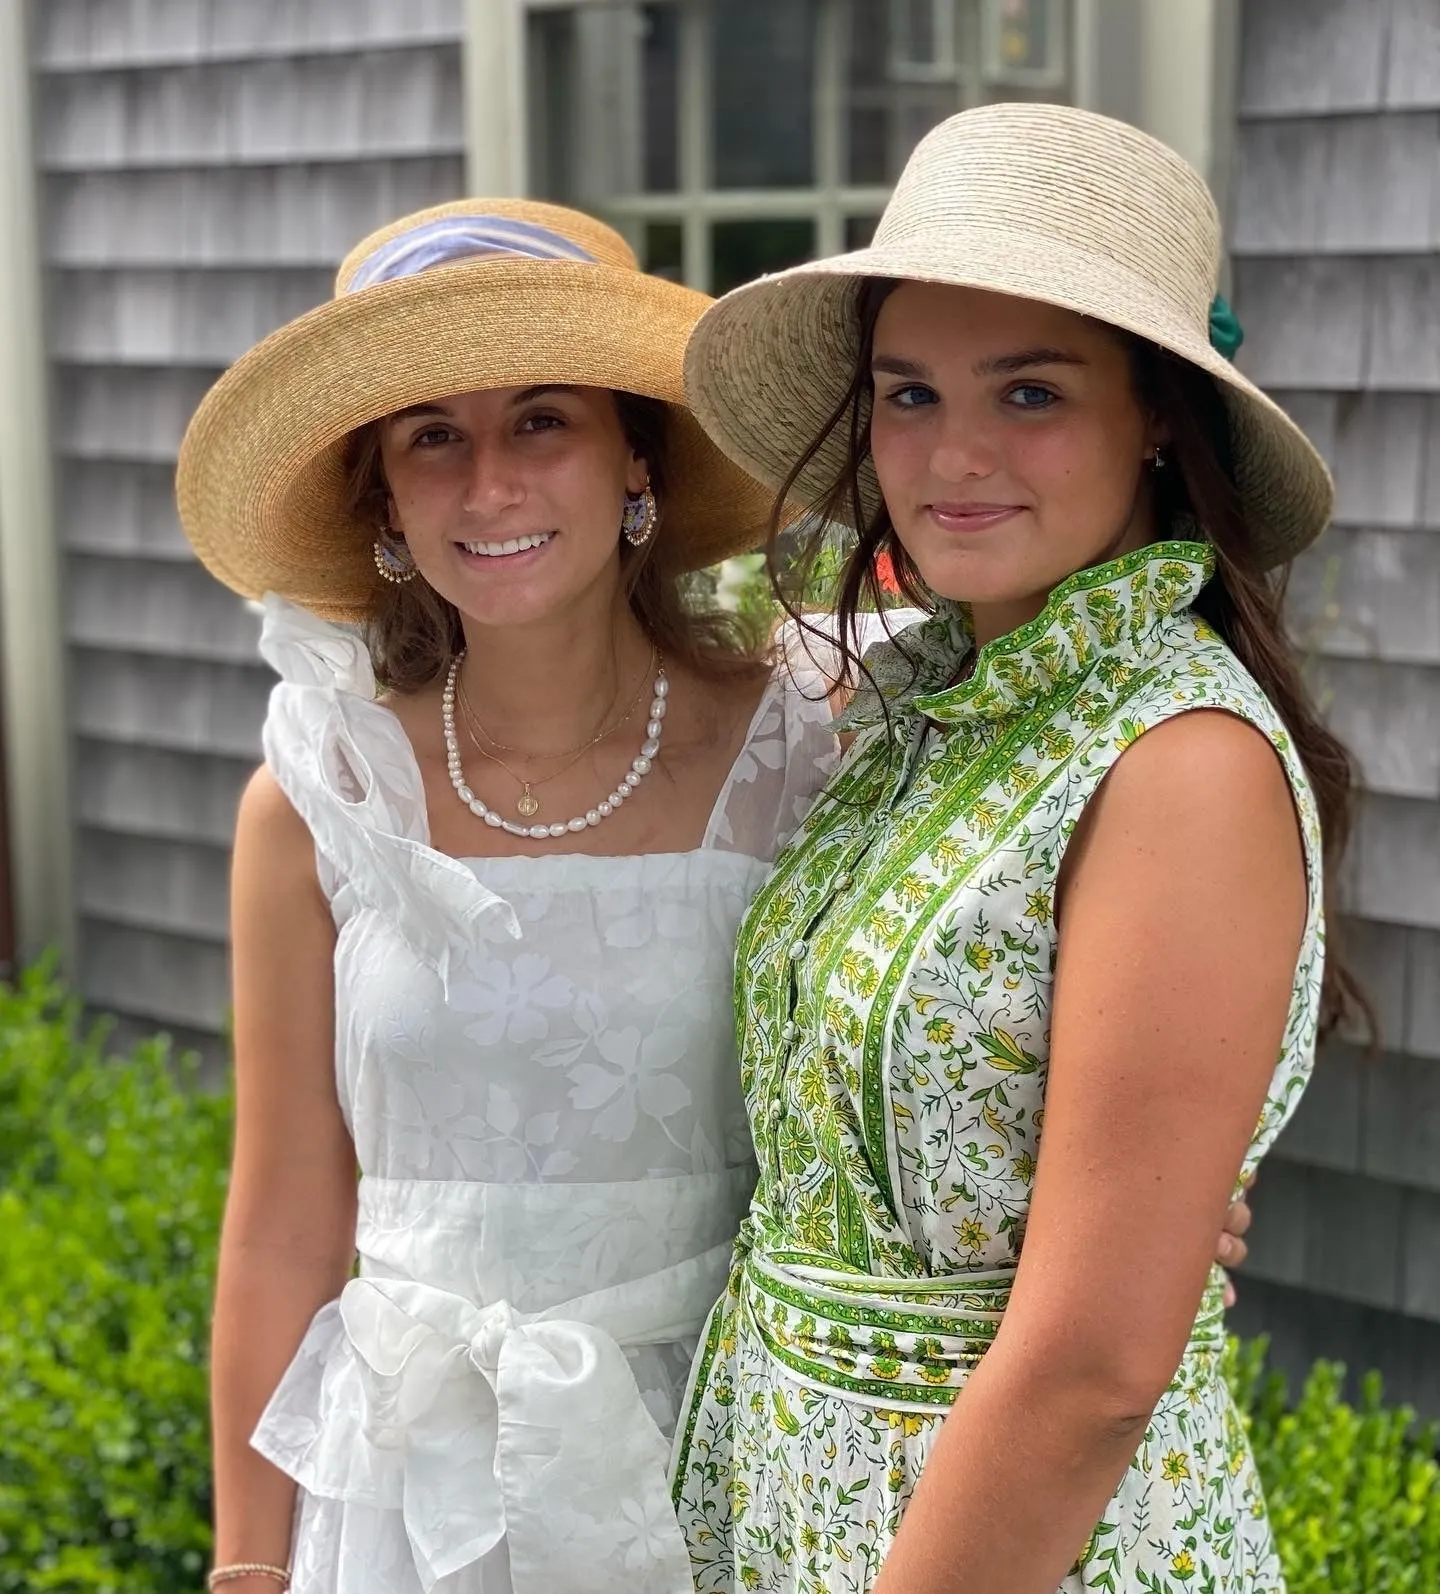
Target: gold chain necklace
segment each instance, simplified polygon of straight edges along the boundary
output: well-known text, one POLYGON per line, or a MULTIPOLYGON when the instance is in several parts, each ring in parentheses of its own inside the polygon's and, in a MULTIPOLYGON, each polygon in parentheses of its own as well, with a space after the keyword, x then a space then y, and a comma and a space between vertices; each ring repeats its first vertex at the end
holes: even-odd
MULTIPOLYGON (((640 702, 650 676, 655 670, 659 657, 658 649, 652 642, 652 654, 646 671, 641 677, 633 696, 624 712, 607 727, 581 746, 552 754, 526 753, 528 757, 544 761, 576 755, 588 750, 616 731, 632 717, 640 702)), ((498 752, 527 752, 523 748, 499 742, 483 727, 470 704, 462 683, 457 682, 459 699, 467 720, 489 746, 498 752)))
POLYGON ((523 818, 532 818, 539 810, 540 804, 533 788, 555 780, 575 766, 585 754, 619 729, 633 716, 650 674, 658 666, 659 650, 652 645, 651 661, 635 695, 623 713, 588 741, 567 753, 526 755, 541 760, 565 758, 566 762, 547 775, 532 780, 521 776, 499 755, 503 751, 521 751, 497 741, 480 723, 458 678, 456 684, 459 705, 473 744, 482 757, 502 768, 522 790, 515 807, 523 818))

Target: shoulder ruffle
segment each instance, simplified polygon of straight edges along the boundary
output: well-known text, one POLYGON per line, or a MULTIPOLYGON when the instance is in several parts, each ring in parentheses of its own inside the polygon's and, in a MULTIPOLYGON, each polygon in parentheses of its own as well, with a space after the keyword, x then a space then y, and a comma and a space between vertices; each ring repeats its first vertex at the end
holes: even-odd
POLYGON ((467 866, 431 848, 423 784, 409 740, 394 713, 378 702, 375 677, 364 642, 353 633, 320 620, 271 593, 265 599, 260 653, 282 678, 272 692, 262 740, 267 765, 310 831, 318 851, 358 903, 383 915, 437 970, 448 991, 450 969, 484 941, 520 937, 519 922, 508 902, 483 886, 467 866))

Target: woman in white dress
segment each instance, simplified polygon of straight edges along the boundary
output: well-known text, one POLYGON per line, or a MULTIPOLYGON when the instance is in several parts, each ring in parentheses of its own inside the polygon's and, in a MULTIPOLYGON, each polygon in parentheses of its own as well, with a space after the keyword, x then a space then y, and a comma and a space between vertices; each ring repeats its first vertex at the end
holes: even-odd
POLYGON ((236 831, 233 901, 237 1118, 234 1170, 221 1247, 213 1349, 217 1566, 210 1580, 233 1594, 291 1585, 300 1594, 682 1594, 692 1588, 687 1552, 668 1498, 668 1444, 702 1318, 721 1287, 755 1175, 733 1045, 732 958, 737 922, 775 853, 827 779, 836 753, 824 678, 803 651, 778 671, 681 607, 679 576, 760 541, 768 497, 712 447, 683 407, 683 349, 705 298, 641 274, 622 239, 589 217, 533 202, 469 200, 417 214, 362 241, 341 267, 335 300, 275 333, 225 375, 192 422, 179 467, 181 517, 200 557, 223 582, 266 603, 262 651, 281 676, 236 831))

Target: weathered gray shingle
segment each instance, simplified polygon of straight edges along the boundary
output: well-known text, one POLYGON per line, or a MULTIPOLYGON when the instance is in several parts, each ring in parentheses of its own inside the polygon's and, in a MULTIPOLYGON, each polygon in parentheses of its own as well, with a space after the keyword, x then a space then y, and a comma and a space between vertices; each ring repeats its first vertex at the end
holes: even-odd
POLYGON ((1386 662, 1332 658, 1318 662, 1311 672, 1312 687, 1330 725, 1356 756, 1365 788, 1373 792, 1440 802, 1440 666, 1404 666, 1386 662))
POLYGON ((1440 256, 1432 254, 1415 258, 1400 257, 1372 262, 1369 274, 1369 311, 1364 386, 1433 392, 1440 388, 1440 256))
POLYGON ((98 1008, 158 1024, 176 1023, 214 1032, 224 1025, 230 1004, 228 954, 226 948, 210 941, 114 924, 98 919, 85 919, 80 926, 80 982, 87 1000, 98 1008))
POLYGON ((56 174, 46 182, 45 240, 48 260, 61 265, 251 266, 262 270, 277 266, 333 267, 364 234, 408 211, 464 196, 463 167, 457 146, 456 154, 326 165, 56 174))
POLYGON ((1432 0, 1388 0, 1392 16, 1385 86, 1385 101, 1390 106, 1440 106, 1440 15, 1432 0))
POLYGON ((1237 256, 1234 266, 1234 301, 1247 335, 1238 364, 1259 385, 1280 389, 1354 389, 1361 386, 1366 362, 1366 261, 1347 257, 1258 258, 1237 256))
POLYGON ((228 932, 228 848, 82 829, 77 856, 77 877, 80 911, 89 918, 184 936, 225 945, 228 932))
POLYGON ((1372 794, 1361 803, 1353 848, 1354 888, 1347 900, 1352 911, 1369 918, 1428 929, 1440 929, 1440 803, 1372 794))
POLYGON ((197 563, 82 556, 70 559, 67 575, 68 618, 67 635, 73 643, 89 648, 173 657, 254 664, 259 620, 241 599, 220 585, 197 563))
MULTIPOLYGON (((1440 932, 1410 931, 1410 969, 1405 1038, 1406 1049, 1420 1059, 1440 1065, 1440 932)), ((1437 1109, 1437 1125, 1434 1148, 1436 1180, 1440 1182, 1440 1066, 1434 1066, 1432 1071, 1437 1109)))
POLYGON ((1440 173, 1440 115, 1426 111, 1378 116, 1373 114, 1253 121, 1243 124, 1238 139, 1232 246, 1244 254, 1346 253, 1364 255, 1433 250, 1437 243, 1437 177, 1440 173))
POLYGON ((67 550, 114 555, 132 553, 149 560, 193 560, 192 554, 180 528, 175 507, 173 464, 168 460, 146 464, 123 460, 70 458, 58 476, 56 487, 57 516, 61 539, 67 550))
POLYGON ((1413 1316, 1440 1322, 1440 1268, 1435 1265, 1440 1256, 1440 1195, 1429 1191, 1411 1190, 1406 1192, 1402 1220, 1401 1309, 1413 1316))
POLYGON ((56 451, 64 457, 98 460, 121 460, 173 465, 186 426, 198 403, 215 378, 216 371, 71 365, 58 367, 54 375, 56 451))
POLYGON ((41 163, 51 171, 343 161, 355 158, 454 153, 463 122, 459 55, 451 48, 435 46, 306 59, 283 58, 83 74, 54 79, 43 101, 38 141, 41 163))
POLYGON ((273 678, 263 667, 153 657, 76 647, 71 668, 77 730, 92 737, 129 744, 243 758, 259 759, 259 731, 273 678))
POLYGON ((1362 1165, 1364 1172, 1378 1180, 1440 1192, 1440 1067, 1434 1060, 1389 1052, 1377 1058, 1358 1061, 1365 1094, 1365 1110, 1362 1137, 1362 1165))
POLYGON ((43 67, 59 70, 178 61, 292 55, 388 44, 400 48, 421 40, 459 42, 463 25, 463 0, 234 0, 47 0, 36 8, 38 58, 43 67))
POLYGON ((85 778, 76 785, 76 817, 93 830, 119 834, 205 842, 225 849, 230 846, 240 794, 259 757, 230 759, 212 753, 200 758, 188 753, 81 738, 76 743, 76 758, 85 778))
POLYGON ((165 268, 92 270, 56 272, 52 277, 50 346, 55 357, 84 364, 198 366, 210 373, 236 359, 272 331, 331 297, 332 273, 321 269, 283 269, 263 273, 165 268))
POLYGON ((1288 608, 1292 633, 1304 652, 1440 665, 1440 537, 1433 532, 1365 531, 1335 526, 1295 564, 1289 589, 1288 608))
POLYGON ((1391 0, 1252 0, 1242 7, 1239 102, 1241 115, 1289 115, 1379 107, 1383 98, 1391 0))

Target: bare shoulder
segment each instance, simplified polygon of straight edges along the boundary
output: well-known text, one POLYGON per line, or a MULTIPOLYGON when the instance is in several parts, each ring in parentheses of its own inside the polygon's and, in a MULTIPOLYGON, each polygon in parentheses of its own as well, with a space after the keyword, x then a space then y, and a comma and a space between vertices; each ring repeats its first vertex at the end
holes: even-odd
POLYGON ((1084 878, 1112 887, 1149 876, 1169 884, 1177 899, 1199 902, 1223 893, 1234 903, 1293 904, 1297 887, 1303 896, 1303 854, 1294 799, 1279 754, 1260 728, 1222 710, 1196 710, 1177 715, 1146 731, 1120 757, 1087 806, 1068 850, 1062 875, 1062 898, 1084 878))
POLYGON ((1147 730, 1118 760, 1096 798, 1111 810, 1122 809, 1135 820, 1174 824, 1178 819, 1203 826, 1252 831, 1258 823, 1281 821, 1289 828, 1295 828, 1294 806, 1288 780, 1277 750, 1259 727, 1221 709, 1181 713, 1147 730))
POLYGON ((262 764, 252 775, 243 792, 237 814, 232 866, 235 902, 249 901, 323 904, 315 862, 314 842, 309 830, 267 765, 262 764))
POLYGON ((298 845, 310 847, 309 830, 268 766, 262 763, 251 776, 242 793, 237 814, 237 838, 252 839, 268 847, 293 848, 298 845))

